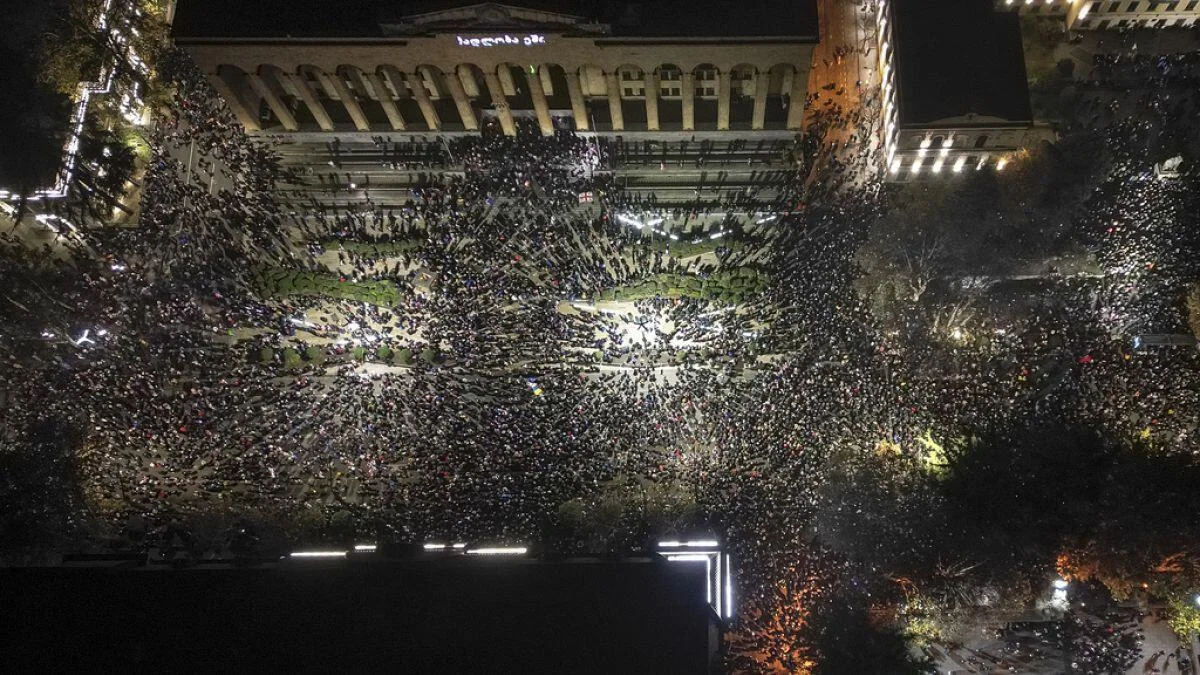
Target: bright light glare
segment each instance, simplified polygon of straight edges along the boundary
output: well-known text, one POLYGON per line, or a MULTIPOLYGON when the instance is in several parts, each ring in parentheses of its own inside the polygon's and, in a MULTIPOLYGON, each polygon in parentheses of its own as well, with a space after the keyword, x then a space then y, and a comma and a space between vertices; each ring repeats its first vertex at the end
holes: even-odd
POLYGON ((444 550, 447 546, 444 544, 431 543, 427 543, 423 545, 423 549, 427 551, 444 550))
POLYGON ((645 226, 645 224, 635 219, 629 217, 622 214, 619 214, 616 216, 618 220, 627 225, 635 226, 642 230, 645 226))
POLYGON ((290 553, 290 557, 295 558, 322 558, 345 557, 348 553, 345 551, 299 551, 290 553))
POLYGON ((1069 582, 1064 579, 1057 579, 1052 582, 1052 586, 1056 589, 1065 589, 1069 586, 1069 582))
POLYGON ((355 551, 362 552, 372 552, 376 551, 377 547, 375 544, 358 544, 354 546, 355 551))
POLYGON ((466 543, 456 543, 452 545, 454 549, 462 549, 466 547, 466 543))
POLYGON ((529 550, 525 547, 492 547, 488 548, 483 548, 466 550, 468 554, 483 555, 524 555, 529 550))

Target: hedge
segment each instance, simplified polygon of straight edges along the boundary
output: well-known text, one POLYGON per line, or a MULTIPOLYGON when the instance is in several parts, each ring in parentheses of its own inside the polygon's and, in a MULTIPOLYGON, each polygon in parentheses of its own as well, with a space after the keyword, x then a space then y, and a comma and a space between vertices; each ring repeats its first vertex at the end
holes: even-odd
POLYGON ((392 308, 400 302, 400 290, 395 284, 389 281, 350 282, 341 280, 337 275, 280 268, 267 268, 259 270, 255 273, 255 280, 258 287, 265 296, 274 297, 303 296, 322 297, 363 302, 386 308, 392 308))
POLYGON ((299 368, 302 363, 302 360, 299 353, 295 349, 288 347, 283 350, 282 356, 284 369, 294 369, 299 368))

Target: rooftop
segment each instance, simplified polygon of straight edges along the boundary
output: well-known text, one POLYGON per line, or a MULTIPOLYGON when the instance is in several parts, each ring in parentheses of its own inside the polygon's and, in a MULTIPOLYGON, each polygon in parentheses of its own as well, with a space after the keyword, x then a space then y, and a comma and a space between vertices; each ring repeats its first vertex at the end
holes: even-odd
POLYGON ((381 24, 404 21, 404 17, 451 9, 491 4, 581 17, 610 26, 612 37, 677 38, 762 38, 803 37, 815 41, 818 31, 816 0, 755 0, 752 11, 746 11, 746 5, 720 0, 517 0, 507 3, 481 3, 468 0, 416 0, 400 3, 389 0, 254 0, 178 0, 174 32, 180 38, 213 38, 320 37, 324 38, 381 37, 385 34, 381 24))
POLYGON ((920 125, 969 114, 999 118, 1010 122, 1029 122, 1033 119, 1028 90, 1018 14, 994 11, 992 0, 894 0, 893 28, 899 121, 901 125, 920 125))
POLYGON ((2 629, 14 648, 5 656, 9 663, 38 663, 42 671, 53 665, 72 670, 103 671, 136 669, 286 672, 292 671, 446 673, 451 672, 706 673, 716 637, 715 618, 704 597, 704 566, 648 562, 541 562, 455 559, 432 561, 341 561, 283 565, 272 569, 182 569, 13 568, 0 571, 0 584, 7 589, 2 629))

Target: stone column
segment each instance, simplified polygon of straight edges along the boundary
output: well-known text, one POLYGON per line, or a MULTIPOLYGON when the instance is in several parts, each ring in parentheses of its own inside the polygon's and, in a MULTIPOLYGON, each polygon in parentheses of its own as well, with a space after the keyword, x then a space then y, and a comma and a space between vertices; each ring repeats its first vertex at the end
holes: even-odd
POLYGON ((576 129, 580 131, 586 131, 590 129, 586 105, 583 95, 578 71, 565 70, 565 74, 575 122, 576 129))
POLYGON ((502 87, 502 91, 507 97, 509 91, 515 96, 518 91, 512 75, 512 68, 507 64, 502 64, 494 69, 497 74, 502 87))
POLYGON ((659 90, 659 79, 657 74, 651 70, 644 73, 644 90, 647 119, 647 129, 650 131, 658 131, 660 127, 658 106, 659 90))
POLYGON ((299 97, 307 107, 322 130, 331 132, 334 128, 332 120, 325 107, 304 77, 296 74, 288 73, 283 73, 291 82, 299 97))
POLYGON ((516 136, 515 124, 505 94, 495 70, 484 70, 484 75, 493 105, 498 114, 503 132, 509 136, 516 136))
POLYGON ((755 80, 755 85, 754 104, 752 120, 752 130, 762 130, 765 125, 765 115, 770 79, 769 73, 760 70, 756 73, 755 80))
POLYGON ((530 90, 531 96, 538 120, 540 129, 543 136, 552 136, 554 132, 553 122, 550 116, 548 105, 543 87, 541 81, 540 75, 536 73, 526 73, 526 77, 530 90))
POLYGON ((405 74, 410 86, 413 95, 416 99, 429 129, 436 131, 441 129, 440 117, 434 107, 428 91, 425 86, 424 74, 418 71, 405 74))
POLYGON ((351 92, 338 73, 330 74, 319 71, 317 75, 328 91, 335 92, 359 131, 368 131, 370 127, 369 123, 353 92, 351 92))
POLYGON ((298 125, 291 111, 270 86, 258 73, 247 73, 246 78, 251 88, 265 100, 284 128, 289 131, 298 131, 298 125))
POLYGON ((621 93, 618 78, 616 71, 605 74, 606 82, 607 92, 613 131, 623 131, 624 127, 623 112, 621 104, 621 93))
POLYGON ((695 93, 694 74, 691 72, 681 72, 682 115, 683 117, 682 123, 683 129, 690 131, 695 129, 695 118, 694 99, 695 93))
POLYGON ((219 74, 212 73, 207 76, 211 83, 247 131, 260 131, 261 127, 257 115, 246 101, 237 92, 234 86, 224 80, 219 74))
POLYGON ((376 73, 370 72, 364 72, 364 76, 374 90, 377 98, 384 110, 394 131, 404 131, 406 127, 404 119, 391 95, 381 79, 376 73))
POLYGON ((796 68, 792 78, 792 84, 789 99, 787 121, 787 130, 803 130, 803 117, 806 95, 806 78, 802 76, 801 69, 796 68))
POLYGON ((476 116, 470 101, 466 95, 459 73, 453 72, 446 76, 447 85, 454 100, 463 125, 466 130, 476 130, 480 127, 476 116))
POLYGON ((718 75, 718 107, 717 130, 728 130, 730 122, 731 86, 731 79, 732 73, 727 70, 721 70, 718 75))

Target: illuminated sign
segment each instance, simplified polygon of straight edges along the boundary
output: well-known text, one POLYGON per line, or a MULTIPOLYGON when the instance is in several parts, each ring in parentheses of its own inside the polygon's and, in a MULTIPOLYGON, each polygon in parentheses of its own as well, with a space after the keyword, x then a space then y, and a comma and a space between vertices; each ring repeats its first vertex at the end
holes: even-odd
POLYGON ((520 45, 526 46, 546 45, 546 35, 539 34, 517 35, 506 34, 484 37, 472 37, 456 36, 458 46, 473 47, 515 46, 520 45))

